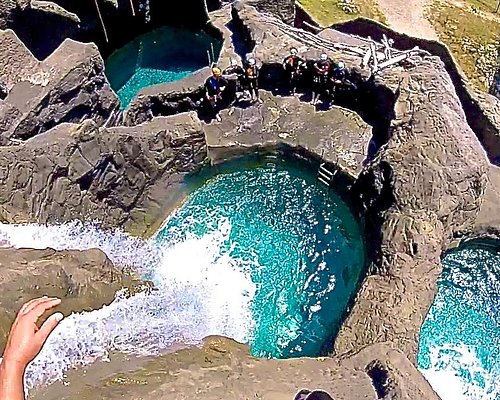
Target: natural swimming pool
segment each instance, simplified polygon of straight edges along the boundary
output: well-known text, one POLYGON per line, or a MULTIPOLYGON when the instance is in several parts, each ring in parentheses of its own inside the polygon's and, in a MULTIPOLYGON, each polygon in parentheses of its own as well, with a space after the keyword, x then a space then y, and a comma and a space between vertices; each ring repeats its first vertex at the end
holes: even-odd
POLYGON ((354 294, 365 265, 364 239, 360 225, 348 207, 340 197, 315 180, 315 176, 310 170, 295 164, 281 162, 240 169, 238 163, 226 167, 224 171, 212 177, 190 195, 189 199, 169 220, 158 236, 158 240, 168 243, 183 237, 201 237, 223 231, 227 233, 220 245, 223 253, 243 268, 252 283, 246 290, 251 298, 249 313, 252 323, 248 337, 254 355, 262 357, 276 357, 317 356, 336 333, 348 303, 354 294))
POLYGON ((112 351, 150 356, 184 345, 195 345, 208 335, 223 335, 248 344, 255 356, 281 358, 318 355, 331 349, 331 340, 336 335, 349 303, 355 294, 366 263, 365 248, 362 227, 344 201, 334 192, 317 182, 315 171, 306 167, 298 159, 270 162, 253 160, 239 160, 213 168, 192 178, 188 188, 193 189, 181 207, 172 214, 155 237, 148 239, 135 238, 119 231, 102 231, 95 225, 75 222, 54 226, 0 224, 0 239, 12 245, 37 248, 74 249, 101 248, 116 265, 131 267, 140 275, 155 282, 155 289, 128 296, 119 296, 113 303, 98 310, 71 315, 63 320, 27 372, 28 388, 63 378, 68 369, 107 358, 112 351))
POLYGON ((442 261, 443 271, 438 284, 438 291, 432 306, 421 329, 421 333, 418 358, 418 366, 443 400, 498 400, 500 396, 500 323, 500 242, 475 239, 445 253, 442 261))
POLYGON ((217 59, 222 46, 222 42, 205 32, 200 30, 196 31, 177 27, 165 26, 138 37, 110 55, 105 62, 105 72, 111 86, 118 96, 122 109, 126 108, 142 88, 158 84, 171 82, 182 79, 194 72, 209 65, 207 51, 217 59))

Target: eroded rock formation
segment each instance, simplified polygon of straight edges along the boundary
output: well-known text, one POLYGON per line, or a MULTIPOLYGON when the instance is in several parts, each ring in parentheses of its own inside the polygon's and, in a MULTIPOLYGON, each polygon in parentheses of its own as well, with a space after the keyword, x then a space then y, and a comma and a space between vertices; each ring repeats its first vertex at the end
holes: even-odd
MULTIPOLYGON (((252 51, 262 64, 263 104, 224 110, 222 123, 202 123, 194 112, 168 117, 163 116, 196 109, 206 70, 182 82, 145 89, 127 111, 125 120, 129 127, 99 128, 93 123, 63 124, 16 146, 0 147, 0 217, 7 222, 56 222, 74 219, 100 219, 105 227, 120 226, 135 234, 143 234, 156 228, 182 193, 179 189, 183 175, 197 170, 208 156, 215 162, 260 147, 285 145, 293 149, 302 149, 339 167, 354 181, 351 194, 363 212, 372 264, 335 342, 335 356, 322 360, 307 359, 280 361, 256 360, 248 356, 248 348, 217 338, 201 349, 186 350, 151 362, 146 370, 109 377, 98 389, 109 390, 109 396, 131 393, 151 399, 167 396, 182 399, 202 395, 208 399, 223 396, 239 399, 257 394, 262 398, 289 399, 301 386, 325 387, 339 399, 376 398, 406 399, 437 398, 414 366, 420 327, 435 294, 441 255, 457 235, 500 232, 498 218, 492 218, 500 199, 497 184, 500 174, 491 164, 469 124, 452 81, 440 58, 421 55, 411 63, 388 70, 367 81, 367 73, 358 69, 360 59, 339 51, 330 53, 352 67, 358 88, 356 105, 348 102, 344 106, 318 112, 297 98, 279 96, 282 58, 286 49, 294 45, 313 57, 321 51, 321 43, 290 32, 277 19, 261 14, 243 2, 238 2, 232 12, 228 7, 211 14, 213 23, 227 40, 221 58, 252 51), (369 140, 377 142, 373 154, 369 154, 369 140)), ((321 33, 323 39, 363 43, 363 39, 328 30, 321 33)), ((491 111, 485 111, 494 126, 498 104, 493 99, 491 111)), ((20 72, 30 76, 30 69, 19 65, 20 72)))
POLYGON ((112 302, 117 292, 123 288, 127 288, 130 294, 142 287, 142 283, 132 276, 115 267, 103 252, 97 249, 81 251, 57 251, 50 249, 41 250, 25 249, 0 248, 0 355, 3 351, 8 332, 17 312, 24 302, 43 295, 60 297, 63 301, 56 310, 68 315, 73 312, 89 311, 100 308, 104 305, 112 302))
POLYGON ((13 31, 0 31, 0 82, 7 88, 7 96, 0 103, 0 143, 7 144, 12 139, 27 139, 44 132, 62 122, 79 122, 86 118, 93 118, 96 124, 102 125, 113 111, 118 107, 118 101, 105 78, 103 61, 96 47, 67 40, 51 55, 43 61, 38 61, 19 40, 13 31))
POLYGON ((165 218, 167 210, 178 200, 182 190, 180 183, 184 174, 192 172, 199 168, 206 156, 206 146, 200 122, 191 114, 183 114, 169 119, 159 118, 150 123, 132 128, 124 127, 100 129, 89 120, 80 125, 63 124, 18 146, 0 147, 0 200, 0 219, 9 223, 22 222, 54 223, 71 220, 99 220, 104 227, 122 227, 135 234, 143 234, 149 228, 156 226, 165 218))

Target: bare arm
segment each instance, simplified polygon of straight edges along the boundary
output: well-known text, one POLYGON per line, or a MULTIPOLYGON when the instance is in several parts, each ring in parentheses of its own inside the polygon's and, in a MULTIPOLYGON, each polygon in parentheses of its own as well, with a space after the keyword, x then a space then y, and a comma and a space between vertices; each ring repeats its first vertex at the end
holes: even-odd
POLYGON ((0 400, 24 400, 24 374, 27 366, 38 354, 42 348, 47 338, 63 317, 60 313, 54 314, 48 318, 42 326, 38 328, 37 323, 38 319, 48 310, 58 305, 61 301, 60 299, 44 297, 32 300, 23 305, 16 318, 12 326, 0 366, 0 400))

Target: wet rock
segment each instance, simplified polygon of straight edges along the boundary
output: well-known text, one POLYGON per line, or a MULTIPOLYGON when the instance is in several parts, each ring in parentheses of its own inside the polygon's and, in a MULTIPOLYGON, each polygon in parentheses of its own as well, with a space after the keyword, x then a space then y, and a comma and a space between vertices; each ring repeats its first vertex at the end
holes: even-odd
POLYGON ((208 400, 224 398, 237 400, 254 398, 273 400, 290 400, 302 388, 327 390, 337 400, 379 399, 410 400, 418 399, 437 400, 437 396, 422 376, 403 354, 386 343, 370 346, 357 354, 341 358, 325 358, 317 359, 307 358, 284 360, 257 359, 249 356, 248 347, 225 338, 210 337, 205 340, 202 348, 185 349, 153 359, 142 360, 115 355, 109 363, 90 366, 84 376, 81 372, 70 373, 67 380, 69 385, 56 384, 35 394, 33 399, 69 399, 73 398, 90 399, 97 396, 108 399, 128 398, 155 399, 191 399, 201 397, 208 400))
POLYGON ((52 223, 77 219, 85 221, 98 219, 103 227, 122 227, 135 234, 142 234, 150 229, 158 228, 167 213, 182 196, 182 184, 183 176, 198 169, 206 158, 206 144, 199 120, 193 114, 184 114, 169 118, 157 118, 149 123, 131 128, 123 127, 100 129, 89 120, 80 125, 63 124, 18 146, 0 147, 0 166, 2 182, 0 190, 0 219, 9 222, 23 222, 52 223))
POLYGON ((0 140, 5 145, 12 139, 27 139, 44 132, 60 123, 67 122, 79 122, 84 119, 92 117, 97 124, 101 125, 118 106, 118 101, 105 78, 103 61, 94 45, 78 43, 68 39, 49 57, 40 63, 19 40, 11 30, 0 32, 0 45, 3 50, 0 56, 0 82, 6 86, 8 93, 0 108, 0 140))
POLYGON ((67 315, 73 312, 89 311, 100 308, 104 305, 112 302, 117 292, 125 287, 131 293, 140 289, 143 285, 139 280, 115 267, 103 252, 96 249, 81 251, 57 251, 50 249, 40 250, 26 249, 0 248, 0 355, 3 351, 8 332, 17 312, 26 301, 46 295, 60 297, 63 301, 55 310, 67 315))

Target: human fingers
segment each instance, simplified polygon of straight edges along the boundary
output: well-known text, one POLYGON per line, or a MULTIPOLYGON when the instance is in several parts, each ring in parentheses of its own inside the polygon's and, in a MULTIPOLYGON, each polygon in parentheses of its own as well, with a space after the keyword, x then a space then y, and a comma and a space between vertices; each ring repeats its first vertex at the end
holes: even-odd
POLYGON ((64 317, 62 313, 55 313, 48 318, 43 324, 38 331, 35 336, 39 343, 41 348, 45 342, 50 334, 64 317))
POLYGON ((34 322, 48 310, 52 308, 53 308, 61 303, 61 299, 57 298, 49 298, 42 302, 36 303, 34 304, 29 311, 24 314, 28 316, 31 317, 29 318, 35 320, 32 322, 34 322))
POLYGON ((42 296, 44 297, 33 299, 23 304, 18 314, 19 315, 26 313, 26 310, 30 308, 35 303, 37 303, 48 298, 47 296, 42 296))
POLYGON ((32 302, 30 302, 29 306, 28 306, 23 310, 23 314, 27 314, 31 312, 33 309, 37 307, 41 304, 52 301, 58 298, 53 297, 50 297, 44 296, 44 297, 36 299, 32 302))

